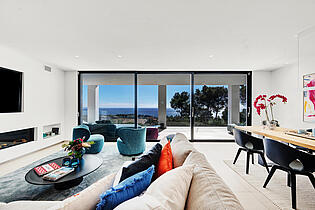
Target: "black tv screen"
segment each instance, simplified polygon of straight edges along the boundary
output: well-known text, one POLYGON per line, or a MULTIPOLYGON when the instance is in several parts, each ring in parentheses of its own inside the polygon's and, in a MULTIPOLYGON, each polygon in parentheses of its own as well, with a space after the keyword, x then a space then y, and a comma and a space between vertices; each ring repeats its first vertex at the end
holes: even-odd
POLYGON ((0 113, 4 113, 21 112, 22 110, 22 72, 15 71, 0 67, 0 113))

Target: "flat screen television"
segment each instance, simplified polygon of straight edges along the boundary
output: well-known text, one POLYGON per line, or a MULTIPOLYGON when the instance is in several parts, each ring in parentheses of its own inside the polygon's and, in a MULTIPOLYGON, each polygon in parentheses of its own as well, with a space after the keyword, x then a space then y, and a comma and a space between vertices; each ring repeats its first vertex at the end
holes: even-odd
POLYGON ((4 113, 21 112, 22 110, 22 79, 23 73, 21 72, 16 71, 0 67, 0 113, 4 113))

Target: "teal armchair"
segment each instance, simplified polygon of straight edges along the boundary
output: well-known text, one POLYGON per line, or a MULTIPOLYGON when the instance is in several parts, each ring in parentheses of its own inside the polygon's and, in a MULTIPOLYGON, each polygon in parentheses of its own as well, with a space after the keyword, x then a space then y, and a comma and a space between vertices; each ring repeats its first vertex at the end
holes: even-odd
POLYGON ((146 128, 140 128, 122 127, 117 130, 117 134, 119 137, 117 140, 117 145, 119 152, 123 155, 131 156, 133 155, 137 155, 143 153, 145 150, 146 144, 145 146, 146 140, 146 128))

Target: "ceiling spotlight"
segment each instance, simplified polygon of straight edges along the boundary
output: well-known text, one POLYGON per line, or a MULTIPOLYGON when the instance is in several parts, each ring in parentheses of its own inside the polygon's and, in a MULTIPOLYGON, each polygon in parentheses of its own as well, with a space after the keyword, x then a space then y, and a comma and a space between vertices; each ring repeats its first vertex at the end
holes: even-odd
POLYGON ((124 57, 121 55, 117 55, 117 58, 122 59, 124 57))
POLYGON ((77 55, 73 57, 78 58, 81 57, 77 55))
POLYGON ((214 55, 210 55, 208 56, 210 59, 214 57, 214 55))

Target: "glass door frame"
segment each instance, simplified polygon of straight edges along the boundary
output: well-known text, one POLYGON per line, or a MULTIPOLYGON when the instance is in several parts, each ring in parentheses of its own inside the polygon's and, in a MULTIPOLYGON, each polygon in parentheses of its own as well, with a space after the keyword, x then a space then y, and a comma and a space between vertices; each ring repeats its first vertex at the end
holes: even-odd
POLYGON ((137 127, 138 121, 138 75, 143 74, 190 74, 190 128, 191 132, 190 141, 193 142, 233 142, 234 140, 223 139, 219 140, 205 139, 202 140, 194 139, 194 131, 195 125, 194 127, 195 122, 194 117, 194 79, 195 75, 206 74, 226 74, 227 76, 230 74, 242 74, 246 75, 246 102, 247 110, 246 123, 249 127, 252 123, 252 111, 251 107, 252 95, 252 71, 78 71, 78 121, 77 121, 79 125, 81 122, 81 114, 82 102, 81 98, 82 90, 82 83, 81 85, 82 74, 134 74, 134 115, 135 117, 134 122, 134 126, 137 127))
POLYGON ((228 139, 222 139, 218 140, 212 139, 195 139, 195 134, 194 136, 195 129, 195 125, 194 106, 195 101, 194 98, 195 98, 194 93, 195 79, 195 75, 200 75, 205 74, 203 75, 220 74, 226 74, 227 76, 233 74, 242 74, 246 75, 246 125, 251 127, 252 123, 252 111, 251 107, 252 101, 252 71, 193 71, 195 72, 191 72, 191 108, 190 112, 191 114, 191 120, 190 118, 191 124, 191 142, 234 142, 234 140, 228 139))

